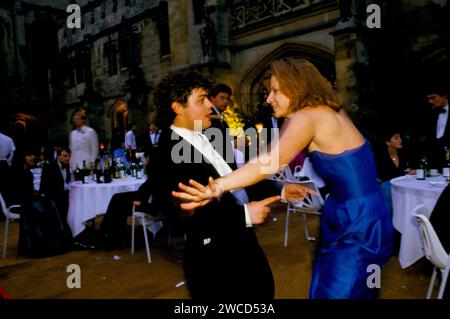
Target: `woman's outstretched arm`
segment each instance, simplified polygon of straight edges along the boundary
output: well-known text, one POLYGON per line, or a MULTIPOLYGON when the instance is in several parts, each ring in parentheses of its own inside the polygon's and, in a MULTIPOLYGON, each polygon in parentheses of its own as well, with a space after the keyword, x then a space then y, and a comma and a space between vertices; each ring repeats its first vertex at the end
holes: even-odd
MULTIPOLYGON (((209 186, 204 186, 192 180, 189 181, 189 186, 179 183, 180 192, 172 191, 173 196, 186 202, 180 205, 184 209, 193 209, 205 205, 213 199, 219 197, 225 191, 249 186, 254 184, 279 170, 280 166, 288 164, 294 158, 298 152, 308 146, 314 136, 314 127, 313 122, 308 113, 304 115, 303 112, 298 112, 291 116, 283 127, 279 143, 276 143, 271 153, 264 154, 258 157, 256 161, 248 163, 232 173, 224 177, 214 180, 210 177, 209 186)), ((301 196, 312 191, 299 185, 296 185, 296 189, 293 190, 292 197, 301 196)))
POLYGON ((281 166, 289 164, 300 151, 307 147, 314 137, 315 129, 314 123, 308 112, 298 111, 291 116, 283 126, 279 141, 275 141, 272 146, 271 151, 261 155, 256 158, 235 171, 227 175, 216 180, 223 192, 234 189, 246 187, 254 184, 264 179, 268 176, 277 172, 281 166))

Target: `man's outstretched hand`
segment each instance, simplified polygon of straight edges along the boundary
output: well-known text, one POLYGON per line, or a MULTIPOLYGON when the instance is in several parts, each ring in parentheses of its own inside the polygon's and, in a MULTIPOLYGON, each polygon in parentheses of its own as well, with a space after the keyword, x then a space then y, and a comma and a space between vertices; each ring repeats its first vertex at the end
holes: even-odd
POLYGON ((205 186, 199 183, 194 180, 189 180, 189 186, 179 183, 178 186, 181 191, 180 192, 172 191, 172 196, 179 199, 183 201, 180 206, 182 210, 193 210, 197 208, 201 207, 209 203, 215 198, 221 197, 222 191, 220 186, 211 176, 209 179, 209 184, 205 186))
POLYGON ((278 195, 266 198, 260 201, 253 201, 248 203, 247 206, 250 217, 251 222, 253 225, 260 224, 264 223, 264 222, 271 210, 268 206, 273 203, 280 200, 282 198, 278 195))

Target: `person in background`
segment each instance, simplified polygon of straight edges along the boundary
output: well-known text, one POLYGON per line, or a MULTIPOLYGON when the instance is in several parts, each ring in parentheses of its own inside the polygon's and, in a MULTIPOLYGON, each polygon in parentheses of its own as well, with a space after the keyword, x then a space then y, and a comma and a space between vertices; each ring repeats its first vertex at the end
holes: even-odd
POLYGON ((10 204, 18 204, 24 207, 31 204, 32 197, 35 192, 34 187, 34 178, 32 173, 30 169, 34 167, 36 158, 34 149, 25 149, 22 156, 17 156, 14 160, 12 169, 11 174, 7 179, 9 183, 8 191, 6 192, 6 196, 10 204))
MULTIPOLYGON (((377 167, 378 177, 380 184, 381 190, 392 215, 393 213, 392 193, 391 186, 391 180, 397 177, 407 174, 415 174, 415 169, 411 169, 411 159, 409 154, 405 151, 402 138, 399 130, 393 129, 389 129, 384 132, 383 143, 376 153, 375 151, 375 156, 377 167)), ((397 255, 400 248, 401 235, 398 231, 394 229, 394 254, 397 255)))
MULTIPOLYGON (((7 197, 6 193, 7 193, 9 187, 8 183, 9 179, 5 177, 12 175, 11 174, 11 166, 13 161, 14 155, 16 148, 14 143, 12 139, 4 134, 0 133, 0 193, 4 196, 2 197, 7 197)), ((1 221, 4 217, 3 213, 0 212, 0 219, 1 221)), ((8 205, 7 198, 4 198, 8 205)))
POLYGON ((71 172, 75 171, 77 167, 82 169, 83 161, 86 161, 86 165, 89 167, 90 164, 95 162, 99 152, 98 142, 98 138, 97 134, 94 129, 91 128, 86 125, 87 121, 86 115, 81 112, 76 112, 73 117, 73 124, 76 129, 72 130, 69 136, 69 147, 72 152, 70 162, 71 172))
POLYGON ((441 170, 445 162, 445 148, 450 148, 450 122, 448 116, 449 111, 447 89, 444 85, 430 85, 426 90, 426 98, 431 108, 427 114, 419 118, 414 131, 414 143, 415 159, 418 163, 421 157, 426 156, 428 168, 441 170))
POLYGON ((215 85, 208 93, 208 100, 212 103, 211 122, 211 128, 216 128, 220 130, 221 136, 220 143, 214 139, 213 144, 218 152, 233 169, 237 168, 234 156, 234 138, 227 129, 229 129, 229 127, 223 116, 223 112, 225 112, 230 103, 232 93, 232 89, 228 85, 219 83, 215 85))
POLYGON ((415 170, 410 169, 410 162, 409 155, 404 150, 402 137, 398 130, 390 129, 385 132, 383 140, 384 140, 384 146, 381 146, 379 150, 375 153, 375 157, 377 166, 378 178, 381 183, 381 189, 386 200, 392 212, 392 208, 391 185, 390 180, 397 177, 405 175, 405 173, 410 174, 414 174, 415 170))
POLYGON ((217 118, 212 120, 212 124, 211 127, 228 127, 226 123, 223 119, 222 113, 226 110, 229 105, 232 94, 232 89, 228 85, 220 83, 214 86, 209 92, 208 97, 213 105, 213 114, 217 116, 217 118))
POLYGON ((5 162, 6 165, 11 166, 16 148, 14 143, 12 139, 9 137, 5 135, 0 132, 0 162, 5 162))
POLYGON ((39 152, 39 156, 36 165, 37 167, 42 169, 47 165, 48 165, 50 161, 48 159, 48 153, 45 146, 41 146, 39 152))
POLYGON ((40 187, 40 192, 46 195, 49 199, 53 200, 60 213, 63 218, 64 222, 66 221, 69 202, 69 185, 72 179, 69 166, 71 154, 71 150, 67 147, 57 148, 57 159, 49 163, 43 170, 40 187))
POLYGON ((157 147, 161 133, 161 131, 153 121, 149 126, 149 139, 152 147, 157 147))
POLYGON ((137 149, 135 132, 136 128, 136 124, 134 123, 129 123, 127 126, 127 132, 125 135, 125 139, 124 143, 126 151, 127 160, 130 162, 136 159, 136 149, 137 149))

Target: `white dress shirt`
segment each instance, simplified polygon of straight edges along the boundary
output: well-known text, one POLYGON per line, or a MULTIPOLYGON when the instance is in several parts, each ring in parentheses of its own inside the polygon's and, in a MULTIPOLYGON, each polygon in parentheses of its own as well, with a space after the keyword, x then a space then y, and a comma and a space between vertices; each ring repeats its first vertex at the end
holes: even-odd
POLYGON ((158 143, 161 131, 162 130, 159 130, 154 133, 150 133, 149 136, 150 134, 150 139, 152 143, 152 145, 157 145, 158 143))
POLYGON ((223 120, 223 116, 221 112, 217 109, 217 108, 213 103, 212 107, 217 116, 218 116, 219 120, 223 121, 221 120, 223 120))
POLYGON ((125 135, 125 140, 124 145, 125 143, 125 147, 127 150, 130 146, 132 150, 136 150, 136 140, 134 132, 131 130, 129 130, 125 135))
POLYGON ((98 155, 98 139, 97 134, 94 129, 87 126, 83 126, 79 128, 72 131, 69 136, 69 146, 71 150, 72 154, 71 155, 70 166, 73 172, 77 166, 81 169, 84 159, 87 165, 94 162, 98 155))
POLYGON ((4 134, 0 133, 0 160, 5 160, 8 164, 8 166, 11 166, 13 158, 14 152, 16 150, 15 145, 12 139, 4 134))
POLYGON ((445 114, 444 112, 439 114, 436 129, 436 138, 439 139, 444 135, 446 126, 448 119, 449 106, 448 104, 442 108, 445 109, 445 114))
POLYGON ((62 175, 64 182, 64 190, 69 190, 69 186, 66 181, 67 179, 67 170, 63 168, 62 163, 60 163, 57 159, 57 163, 62 175))
MULTIPOLYGON (((225 176, 232 172, 232 170, 223 158, 214 148, 210 143, 207 137, 203 134, 199 132, 194 132, 190 130, 183 128, 177 127, 171 124, 171 129, 177 134, 183 138, 198 150, 214 167, 220 176, 225 176)), ((247 194, 244 189, 237 189, 231 191, 231 192, 235 199, 237 204, 244 206, 245 216, 246 223, 247 227, 252 227, 248 210, 246 203, 248 203, 248 198, 247 194)))

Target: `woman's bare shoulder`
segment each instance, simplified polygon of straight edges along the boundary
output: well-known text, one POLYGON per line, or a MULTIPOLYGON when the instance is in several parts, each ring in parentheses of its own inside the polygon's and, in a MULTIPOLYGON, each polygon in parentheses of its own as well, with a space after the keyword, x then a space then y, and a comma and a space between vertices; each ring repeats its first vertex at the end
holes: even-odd
POLYGON ((320 105, 316 106, 309 106, 295 112, 290 116, 293 118, 304 121, 310 121, 314 122, 327 120, 332 120, 340 113, 338 113, 329 107, 320 105))
POLYGON ((298 127, 298 125, 303 125, 301 126, 307 125, 312 123, 314 119, 314 113, 313 113, 308 110, 307 111, 305 108, 300 110, 296 111, 289 115, 288 119, 287 117, 287 122, 289 123, 293 123, 294 125, 292 126, 298 127))

